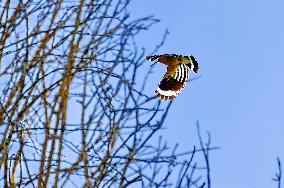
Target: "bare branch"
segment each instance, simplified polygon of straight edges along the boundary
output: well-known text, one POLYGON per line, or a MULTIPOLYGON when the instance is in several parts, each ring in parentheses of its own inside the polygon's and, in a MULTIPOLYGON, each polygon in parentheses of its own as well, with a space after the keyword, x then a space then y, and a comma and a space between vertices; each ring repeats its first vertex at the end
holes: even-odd
MULTIPOLYGON (((0 110, 0 184, 5 187, 125 187, 140 185, 144 187, 170 187, 174 185, 181 187, 196 187, 204 182, 203 178, 204 165, 194 157, 204 151, 208 152, 216 148, 208 145, 188 151, 179 151, 177 146, 171 149, 162 138, 158 139, 157 135, 163 126, 172 103, 161 103, 147 93, 147 86, 152 72, 144 61, 145 50, 136 43, 137 36, 159 21, 151 15, 133 20, 129 13, 129 0, 82 0, 78 1, 58 0, 29 0, 13 1, 7 0, 0 8, 0 77, 1 81, 0 110)), ((164 43, 168 32, 166 31, 160 43, 153 52, 157 51, 164 43)))
POLYGON ((271 179, 276 182, 277 182, 277 188, 281 188, 281 184, 282 174, 281 162, 278 156, 277 158, 277 163, 278 169, 278 173, 276 173, 274 178, 271 179))

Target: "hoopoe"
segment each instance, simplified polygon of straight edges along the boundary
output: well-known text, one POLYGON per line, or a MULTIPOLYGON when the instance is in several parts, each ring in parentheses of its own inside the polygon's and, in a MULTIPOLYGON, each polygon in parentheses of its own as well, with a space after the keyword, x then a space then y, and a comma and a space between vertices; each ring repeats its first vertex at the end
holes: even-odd
POLYGON ((192 55, 188 56, 185 56, 173 54, 165 54, 161 55, 145 56, 146 60, 155 61, 157 61, 154 63, 161 63, 167 65, 167 71, 163 78, 163 79, 158 85, 157 90, 156 88, 157 98, 158 98, 162 101, 167 101, 168 99, 172 100, 178 96, 179 94, 184 88, 188 80, 189 74, 189 69, 196 73, 198 72, 199 68, 198 64, 194 57, 192 55))

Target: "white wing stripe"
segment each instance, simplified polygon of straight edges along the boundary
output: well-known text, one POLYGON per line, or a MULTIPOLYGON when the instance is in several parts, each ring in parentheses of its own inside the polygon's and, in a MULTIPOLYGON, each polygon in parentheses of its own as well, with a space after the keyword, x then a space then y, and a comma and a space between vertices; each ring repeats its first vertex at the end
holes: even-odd
POLYGON ((193 70, 195 66, 194 65, 191 60, 190 64, 191 66, 190 67, 193 72, 195 72, 193 70))
POLYGON ((180 69, 181 71, 180 72, 181 76, 180 81, 182 82, 184 79, 184 75, 185 77, 184 72, 184 68, 183 64, 181 64, 180 69))
POLYGON ((178 66, 177 75, 178 75, 177 78, 178 82, 179 81, 181 76, 180 71, 181 73, 181 66, 178 66))
POLYGON ((186 80, 184 81, 187 81, 189 76, 189 70, 190 70, 188 66, 186 66, 186 80))
POLYGON ((174 79, 180 82, 184 82, 188 80, 189 68, 188 66, 184 64, 180 64, 176 70, 175 74, 173 76, 174 79))
POLYGON ((184 67, 183 72, 184 73, 183 80, 181 81, 186 81, 187 79, 187 70, 186 65, 183 65, 183 69, 184 67))

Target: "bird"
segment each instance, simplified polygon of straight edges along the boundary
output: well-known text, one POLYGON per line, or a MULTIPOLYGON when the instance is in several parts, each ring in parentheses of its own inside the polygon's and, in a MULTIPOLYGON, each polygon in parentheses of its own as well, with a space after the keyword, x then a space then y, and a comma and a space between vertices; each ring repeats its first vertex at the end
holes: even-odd
POLYGON ((191 70, 195 73, 197 73, 199 69, 199 67, 198 63, 195 58, 191 55, 190 56, 186 56, 174 54, 163 54, 161 55, 154 55, 146 56, 145 59, 147 60, 154 61, 156 62, 151 65, 152 66, 157 63, 161 63, 167 65, 167 71, 164 76, 161 82, 159 83, 157 88, 155 92, 157 94, 156 96, 159 100, 163 101, 172 100, 178 96, 183 90, 189 78, 189 70, 191 70))

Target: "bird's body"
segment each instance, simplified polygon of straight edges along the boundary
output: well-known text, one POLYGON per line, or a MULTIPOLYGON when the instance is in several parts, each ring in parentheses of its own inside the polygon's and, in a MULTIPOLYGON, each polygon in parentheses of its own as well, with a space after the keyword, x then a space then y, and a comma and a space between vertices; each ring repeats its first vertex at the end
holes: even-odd
POLYGON ((146 59, 149 60, 154 61, 167 65, 167 71, 163 78, 163 79, 159 84, 157 90, 156 89, 157 96, 161 101, 170 99, 171 100, 178 96, 180 92, 184 89, 186 82, 187 84, 190 68, 193 72, 197 73, 199 68, 197 62, 193 56, 184 56, 173 54, 164 54, 162 55, 146 56, 146 59))

